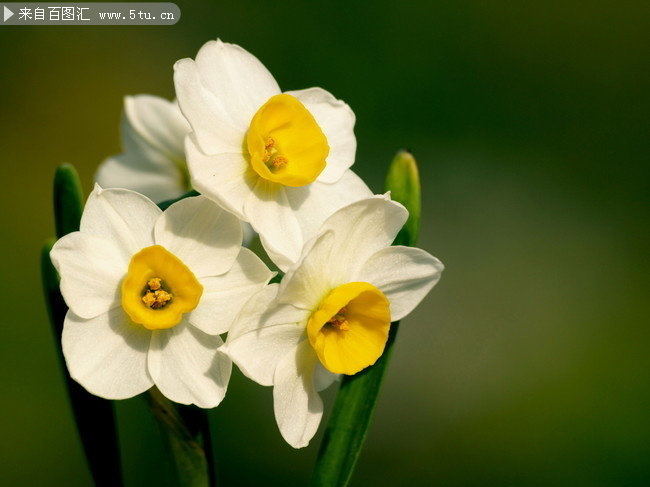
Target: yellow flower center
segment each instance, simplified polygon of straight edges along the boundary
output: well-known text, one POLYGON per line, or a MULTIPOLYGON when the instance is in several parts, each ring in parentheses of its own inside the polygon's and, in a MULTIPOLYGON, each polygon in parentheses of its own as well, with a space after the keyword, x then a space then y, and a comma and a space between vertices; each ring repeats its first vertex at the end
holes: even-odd
POLYGON ((327 321, 326 325, 333 326, 343 331, 349 331, 350 327, 349 323, 346 317, 347 312, 347 308, 345 306, 339 310, 337 314, 333 316, 330 320, 327 321))
POLYGON ((160 245, 154 245, 143 249, 134 255, 130 262, 127 274, 122 283, 121 289, 122 293, 121 300, 123 309, 133 321, 151 330, 170 328, 176 325, 181 321, 183 314, 191 311, 197 307, 203 291, 203 287, 189 268, 177 257, 160 245))
POLYGON ((390 303, 384 294, 371 284, 364 282, 353 282, 339 286, 330 292, 310 318, 307 325, 308 337, 323 366, 332 372, 352 375, 375 363, 383 352, 388 336, 390 325, 390 303))
POLYGON ((253 168, 262 178, 288 186, 295 187, 303 186, 314 182, 326 165, 326 159, 329 153, 329 147, 325 136, 313 116, 297 98, 287 94, 280 94, 272 97, 257 111, 252 120, 247 135, 247 147, 253 168))

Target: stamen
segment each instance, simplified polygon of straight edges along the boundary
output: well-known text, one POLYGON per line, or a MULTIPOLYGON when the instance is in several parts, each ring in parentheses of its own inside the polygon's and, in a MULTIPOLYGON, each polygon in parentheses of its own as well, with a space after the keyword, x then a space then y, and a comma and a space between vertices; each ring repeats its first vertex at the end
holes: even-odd
POLYGON ((160 289, 161 287, 161 278, 153 278, 148 281, 147 286, 148 286, 150 290, 155 291, 160 289))
POLYGON ((142 298, 142 300, 147 307, 153 307, 154 304, 156 300, 153 292, 148 291, 142 298))
POLYGON ((345 314, 347 311, 346 307, 344 307, 339 310, 339 312, 332 317, 326 324, 336 327, 342 331, 349 331, 350 327, 349 323, 345 316, 345 314))
POLYGON ((275 156, 271 162, 272 165, 277 168, 285 165, 289 162, 288 161, 285 157, 281 156, 275 156))
POLYGON ((288 161, 286 157, 279 155, 278 150, 275 146, 275 140, 270 136, 266 138, 264 154, 262 158, 262 162, 268 166, 276 169, 286 165, 288 161))
POLYGON ((147 283, 147 288, 142 298, 143 303, 148 307, 154 309, 160 309, 167 305, 169 301, 173 298, 172 294, 163 289, 161 284, 162 278, 152 278, 147 283))
POLYGON ((262 159, 263 162, 268 164, 269 160, 274 157, 277 153, 277 149, 276 149, 272 147, 268 149, 265 149, 263 158, 262 159))

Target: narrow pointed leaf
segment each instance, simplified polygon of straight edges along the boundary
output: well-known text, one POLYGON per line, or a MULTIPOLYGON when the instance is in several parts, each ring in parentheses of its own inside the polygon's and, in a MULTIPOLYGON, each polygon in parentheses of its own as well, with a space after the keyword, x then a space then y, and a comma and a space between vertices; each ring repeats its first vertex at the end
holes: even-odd
MULTIPOLYGON (((367 434, 397 333, 400 322, 392 322, 387 343, 383 354, 374 365, 352 376, 344 376, 321 444, 311 484, 315 487, 346 487, 351 478, 367 434)), ((419 229, 420 209, 420 184, 416 162, 411 154, 401 150, 393 160, 389 169, 385 190, 391 191, 392 199, 401 203, 409 210, 409 218, 395 240, 394 245, 415 245, 419 229)))
MULTIPOLYGON (((122 486, 121 465, 113 405, 110 401, 99 398, 88 393, 65 372, 65 376, 67 388, 75 420, 85 454, 95 485, 99 487, 122 486)), ((49 254, 55 240, 51 239, 43 246, 41 257, 41 269, 46 303, 54 334, 57 352, 63 370, 66 371, 61 346, 61 335, 64 319, 68 309, 59 290, 59 277, 51 262, 49 254)))
MULTIPOLYGON (((66 373, 65 374, 67 388, 75 420, 85 454, 95 485, 100 486, 123 486, 114 409, 112 402, 91 395, 66 373)), ((82 188, 77 172, 71 164, 62 164, 55 172, 53 199, 56 234, 58 238, 78 230, 84 205, 82 188)), ((59 290, 59 277, 51 262, 49 254, 55 240, 51 240, 44 245, 41 255, 41 270, 46 303, 55 338, 56 347, 62 368, 65 371, 65 363, 61 347, 61 337, 65 315, 68 309, 59 290)))
POLYGON ((53 199, 54 204, 56 236, 59 238, 71 232, 78 231, 84 204, 83 194, 81 185, 77 171, 71 164, 62 164, 57 169, 55 174, 53 199))
POLYGON ((409 210, 409 218, 396 238, 394 245, 401 245, 414 246, 418 236, 419 230, 421 207, 421 193, 418 167, 414 158, 410 152, 402 150, 397 153, 392 162, 386 179, 385 190, 390 191, 392 199, 401 203, 409 210))

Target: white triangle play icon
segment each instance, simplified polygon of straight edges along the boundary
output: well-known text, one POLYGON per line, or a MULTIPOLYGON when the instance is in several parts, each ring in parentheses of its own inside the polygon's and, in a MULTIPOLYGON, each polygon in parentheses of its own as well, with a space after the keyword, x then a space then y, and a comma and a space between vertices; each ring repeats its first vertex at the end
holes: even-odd
POLYGON ((3 21, 5 22, 15 14, 5 6, 4 7, 4 19, 3 21))

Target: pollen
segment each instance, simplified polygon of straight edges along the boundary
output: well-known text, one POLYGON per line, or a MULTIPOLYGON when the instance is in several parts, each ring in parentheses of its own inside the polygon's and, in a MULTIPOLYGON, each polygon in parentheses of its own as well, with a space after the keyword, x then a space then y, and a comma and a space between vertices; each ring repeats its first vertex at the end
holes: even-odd
POLYGON ((145 290, 145 293, 142 298, 142 302, 148 307, 152 309, 159 309, 165 307, 173 298, 172 294, 163 289, 161 283, 162 279, 157 277, 151 279, 147 282, 147 286, 145 290))
POLYGON ((279 156, 275 156, 271 162, 271 165, 276 168, 278 168, 284 166, 289 162, 286 158, 287 157, 279 156))
POLYGON ((339 310, 339 312, 333 316, 330 320, 328 320, 326 324, 337 328, 342 331, 346 331, 350 330, 350 326, 348 321, 346 318, 345 314, 348 308, 344 307, 339 310))
POLYGON ((161 287, 161 278, 153 278, 148 281, 147 285, 150 290, 155 291, 160 289, 161 287))
POLYGON ((285 166, 288 162, 287 158, 279 154, 278 148, 276 146, 276 142, 274 138, 270 136, 266 138, 265 143, 264 154, 262 158, 262 162, 266 164, 269 169, 277 169, 285 166))

